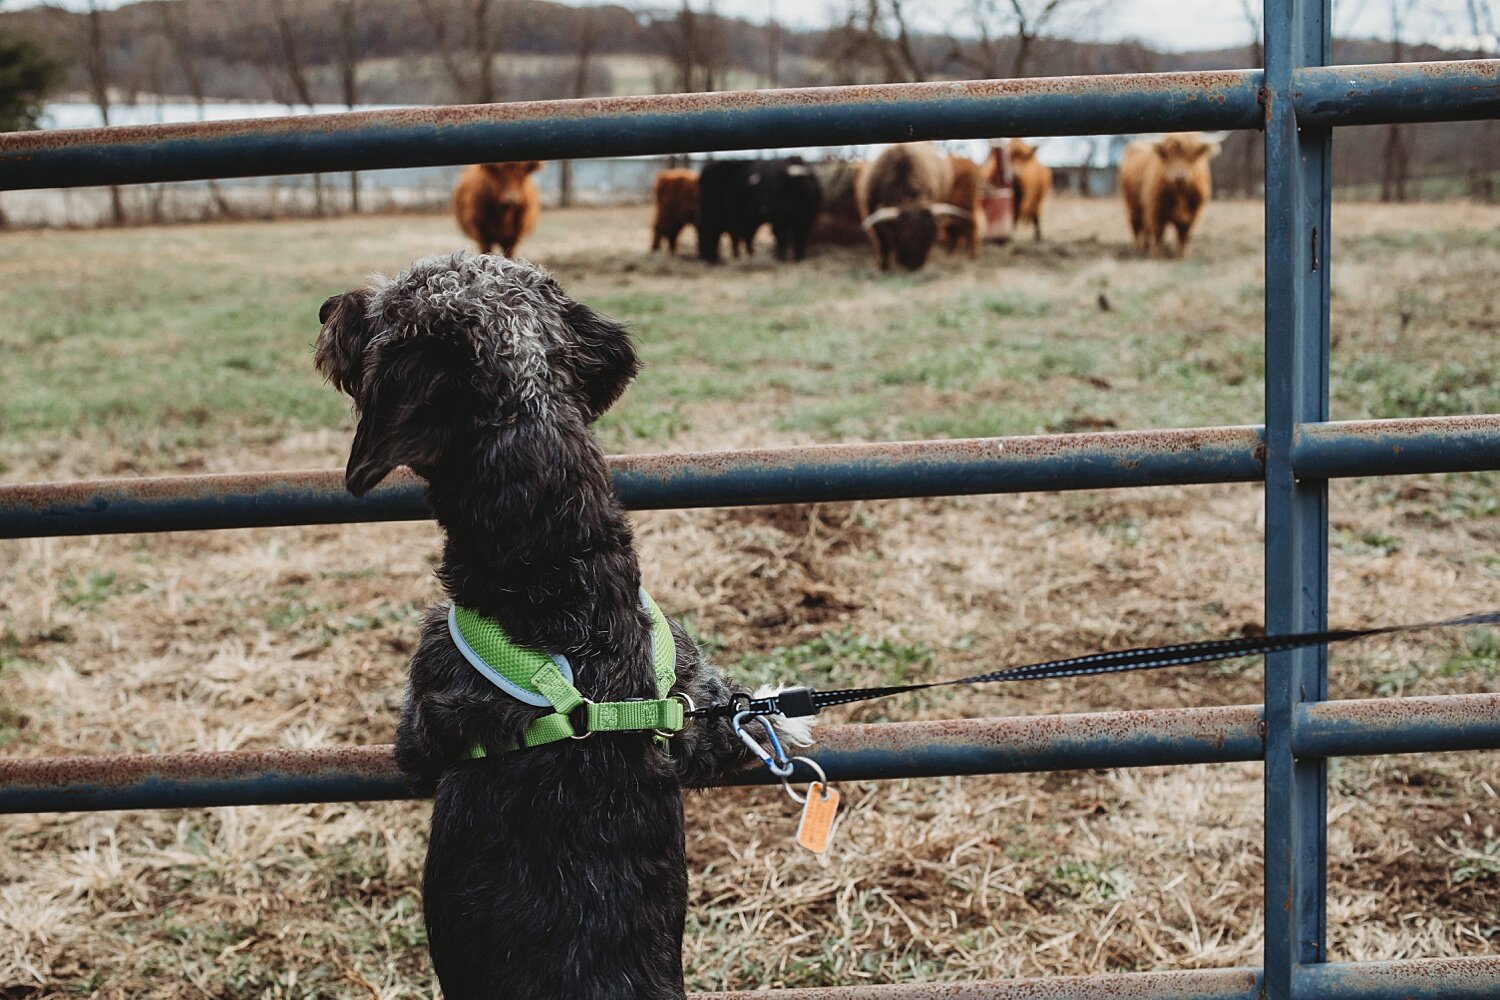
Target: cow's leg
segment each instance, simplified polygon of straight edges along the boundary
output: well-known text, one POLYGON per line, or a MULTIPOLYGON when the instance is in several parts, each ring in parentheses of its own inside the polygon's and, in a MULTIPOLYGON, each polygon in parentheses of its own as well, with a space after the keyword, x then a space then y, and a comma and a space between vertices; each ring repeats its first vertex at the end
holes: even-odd
POLYGON ((1166 225, 1163 220, 1154 224, 1149 232, 1148 255, 1165 257, 1167 254, 1165 242, 1166 225))
POLYGON ((811 225, 810 220, 798 220, 793 226, 791 235, 792 241, 792 259, 799 262, 805 259, 806 251, 811 225))
POLYGON ((663 234, 660 226, 653 226, 652 240, 650 248, 650 252, 655 253, 659 248, 663 239, 663 234))
POLYGON ((1177 256, 1180 258, 1186 258, 1188 252, 1189 240, 1191 225, 1178 223, 1175 226, 1177 234, 1177 256))
POLYGON ((1034 232, 1034 241, 1038 243, 1042 241, 1042 229, 1041 224, 1040 215, 1039 213, 1033 218, 1034 232))
POLYGON ((678 242, 681 232, 680 228, 668 234, 667 241, 669 254, 674 257, 677 256, 678 248, 678 242))

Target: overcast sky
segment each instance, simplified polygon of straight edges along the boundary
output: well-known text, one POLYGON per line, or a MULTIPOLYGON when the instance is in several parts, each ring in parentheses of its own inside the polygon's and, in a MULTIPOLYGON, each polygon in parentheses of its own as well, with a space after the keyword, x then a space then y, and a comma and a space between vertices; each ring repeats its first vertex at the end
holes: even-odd
MULTIPOLYGON (((1097 16, 1065 26, 1067 35, 1099 40, 1138 39, 1155 47, 1174 50, 1222 48, 1247 44, 1250 35, 1241 0, 1105 0, 1096 6, 1097 16)), ((1500 3, 1493 0, 1334 0, 1335 33, 1341 37, 1390 37, 1392 8, 1411 9, 1405 33, 1408 41, 1428 41, 1500 51, 1495 21, 1500 19, 1500 3), (1477 40, 1471 11, 1478 9, 1483 20, 1477 40)), ((838 20, 849 7, 848 0, 688 0, 696 10, 713 6, 720 12, 762 22, 774 14, 785 23, 799 27, 821 27, 838 20)), ((908 0, 908 7, 927 30, 960 32, 973 0, 908 0)), ((614 0, 624 5, 645 9, 675 9, 679 4, 667 0, 614 0)), ((0 10, 36 5, 37 0, 0 0, 0 10)), ((55 4, 83 10, 87 0, 51 0, 55 4)), ((101 6, 120 6, 123 0, 100 0, 101 6)), ((1259 10, 1258 0, 1251 0, 1251 6, 1259 10)), ((587 0, 565 0, 576 5, 587 0)))

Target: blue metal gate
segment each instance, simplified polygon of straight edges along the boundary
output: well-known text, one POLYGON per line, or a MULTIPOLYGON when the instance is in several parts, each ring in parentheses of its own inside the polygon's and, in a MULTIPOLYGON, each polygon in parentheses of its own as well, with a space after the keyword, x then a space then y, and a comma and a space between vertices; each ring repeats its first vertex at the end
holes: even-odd
MULTIPOLYGON (((435 108, 285 119, 0 135, 0 190, 453 164, 498 159, 551 159, 1009 135, 1237 129, 1265 130, 1266 367, 1265 426, 807 448, 615 459, 615 485, 631 508, 713 506, 1264 480, 1266 491, 1266 626, 1273 633, 1324 629, 1328 580, 1327 482, 1329 478, 1500 469, 1500 415, 1375 421, 1329 422, 1330 157, 1332 128, 1349 125, 1500 118, 1500 60, 1332 67, 1328 0, 1266 0, 1265 70, 853 87, 435 108)), ((797 997, 927 997, 1394 998, 1500 998, 1500 959, 1491 957, 1342 964, 1325 963, 1326 759, 1343 755, 1500 748, 1500 694, 1328 702, 1325 648, 1267 656, 1264 705, 933 723, 824 727, 818 758, 834 780, 1264 759, 1266 944, 1263 968, 1120 975, 1002 983, 793 991, 797 997)), ((403 798, 408 795, 386 746, 333 750, 0 760, 0 813, 403 798)), ((399 478, 357 501, 329 474, 208 476, 0 486, 0 538, 426 518, 419 481, 399 478)))

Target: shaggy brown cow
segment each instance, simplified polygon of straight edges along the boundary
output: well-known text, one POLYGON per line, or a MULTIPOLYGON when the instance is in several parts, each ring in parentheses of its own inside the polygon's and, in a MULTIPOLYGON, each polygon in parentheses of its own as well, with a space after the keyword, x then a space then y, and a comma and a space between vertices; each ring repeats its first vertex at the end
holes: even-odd
POLYGON ((881 270, 888 269, 892 255, 906 269, 914 271, 922 267, 938 235, 940 216, 967 215, 966 211, 940 200, 947 196, 953 182, 951 162, 932 143, 922 142, 895 145, 884 150, 857 178, 856 193, 863 227, 870 235, 881 270))
POLYGON ((944 216, 942 222, 944 245, 951 254, 962 245, 971 259, 977 257, 984 221, 981 193, 981 166, 964 156, 950 155, 949 160, 952 171, 952 180, 946 196, 946 203, 962 210, 968 215, 952 214, 944 216))
POLYGON ((453 194, 453 209, 461 230, 477 243, 480 253, 489 253, 496 244, 505 256, 512 257, 519 242, 535 228, 540 212, 539 189, 532 174, 543 165, 537 161, 473 164, 462 171, 453 194))
POLYGON ((697 224, 699 199, 698 174, 688 168, 659 171, 654 186, 655 215, 651 248, 653 253, 665 242, 671 255, 676 255, 678 238, 684 227, 697 224))
POLYGON ((1135 245, 1143 255, 1150 256, 1159 248, 1165 253, 1163 237, 1167 224, 1171 223, 1177 231, 1177 256, 1186 257, 1190 232, 1202 207, 1211 195, 1210 159, 1219 152, 1219 144, 1206 141, 1197 133, 1173 133, 1156 140, 1137 140, 1126 147, 1119 166, 1119 186, 1126 205, 1135 245))
POLYGON ((1041 241, 1041 216, 1043 205, 1052 192, 1053 182, 1051 169, 1038 159, 1036 148, 1019 138, 1011 138, 1008 147, 1012 180, 1012 208, 1016 225, 1030 224, 1034 227, 1035 239, 1041 241))

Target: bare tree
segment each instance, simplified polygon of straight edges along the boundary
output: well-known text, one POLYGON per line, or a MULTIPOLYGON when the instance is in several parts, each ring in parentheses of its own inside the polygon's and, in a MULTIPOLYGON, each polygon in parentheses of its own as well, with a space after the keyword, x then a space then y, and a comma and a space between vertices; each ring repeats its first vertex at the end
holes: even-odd
MULTIPOLYGON (((575 55, 575 62, 571 97, 584 98, 588 93, 592 61, 597 42, 596 10, 589 6, 582 11, 583 22, 575 55)), ((574 161, 565 159, 560 166, 560 204, 565 207, 571 205, 574 199, 574 161)))
MULTIPOLYGON (((336 0, 336 9, 338 21, 337 63, 343 100, 348 110, 353 111, 358 103, 357 15, 358 0, 336 0)), ((357 214, 360 210, 360 181, 358 172, 351 171, 349 175, 350 203, 351 211, 357 214)))
MULTIPOLYGON (((271 0, 270 13, 276 36, 281 63, 297 103, 310 109, 314 102, 299 42, 301 11, 288 11, 287 0, 271 0)), ((326 212, 322 174, 313 174, 315 211, 320 216, 326 212)))
POLYGON ((721 89, 723 68, 726 58, 722 23, 713 3, 709 2, 703 12, 694 11, 688 0, 682 0, 681 6, 663 34, 675 77, 674 86, 678 92, 709 92, 721 89))
POLYGON ((1013 79, 1025 76, 1028 60, 1039 39, 1057 15, 1069 5, 1070 0, 1006 0, 1013 16, 1014 34, 1016 45, 1010 74, 1013 79))
MULTIPOLYGON (((1407 201, 1410 173, 1410 154, 1405 127, 1397 123, 1388 125, 1382 155, 1381 201, 1407 201)), ((1395 63, 1403 61, 1405 57, 1404 33, 1407 22, 1419 0, 1390 0, 1391 45, 1389 61, 1395 63)))
MULTIPOLYGON (((1500 148, 1500 122, 1490 119, 1476 124, 1483 140, 1470 145, 1473 158, 1471 162, 1469 187, 1472 195, 1487 201, 1495 200, 1497 193, 1496 175, 1499 170, 1500 148)), ((1467 0, 1467 10, 1475 43, 1475 56, 1479 58, 1492 57, 1500 50, 1500 25, 1490 0, 1467 0)))
POLYGON ((902 0, 853 0, 842 23, 830 31, 826 55, 836 83, 863 83, 868 79, 866 69, 873 60, 878 66, 877 77, 886 82, 924 82, 932 76, 933 70, 919 56, 902 0))
POLYGON ((771 88, 780 87, 780 60, 782 44, 782 27, 777 15, 776 0, 769 0, 769 14, 766 27, 767 37, 767 83, 771 88))
MULTIPOLYGON (((101 13, 95 0, 89 0, 85 21, 85 65, 90 95, 100 113, 102 124, 106 127, 110 125, 110 75, 101 13)), ((114 225, 121 226, 127 222, 120 186, 110 185, 111 218, 114 225)))
POLYGON ((418 8, 433 37, 443 67, 460 99, 481 103, 493 103, 501 98, 503 88, 495 73, 495 61, 503 28, 493 0, 459 0, 458 4, 436 0, 418 0, 418 8), (461 44, 456 38, 461 33, 470 38, 469 55, 472 62, 469 66, 460 58, 461 44), (455 5, 461 17, 453 17, 455 5))
MULTIPOLYGON (((185 26, 181 18, 182 7, 177 4, 161 4, 157 6, 163 36, 167 42, 167 48, 187 85, 190 93, 198 107, 200 120, 206 119, 206 101, 204 84, 196 63, 192 56, 185 26)), ((224 196, 216 180, 210 178, 207 183, 213 208, 222 216, 229 217, 235 215, 233 209, 224 196)))
POLYGON ((967 37, 948 36, 950 50, 948 58, 985 77, 1001 77, 1018 78, 1026 75, 1048 31, 1057 31, 1069 17, 1078 22, 1086 15, 1095 13, 1102 8, 1098 0, 969 0, 967 37))
MULTIPOLYGON (((1226 165, 1233 164, 1232 183, 1227 185, 1246 195, 1253 195, 1259 177, 1260 151, 1261 144, 1257 132, 1235 132, 1224 141, 1226 146, 1234 149, 1234 157, 1223 156, 1226 165)), ((1247 52, 1250 68, 1264 68, 1263 5, 1249 0, 1240 0, 1241 12, 1247 26, 1250 40, 1247 52)))

